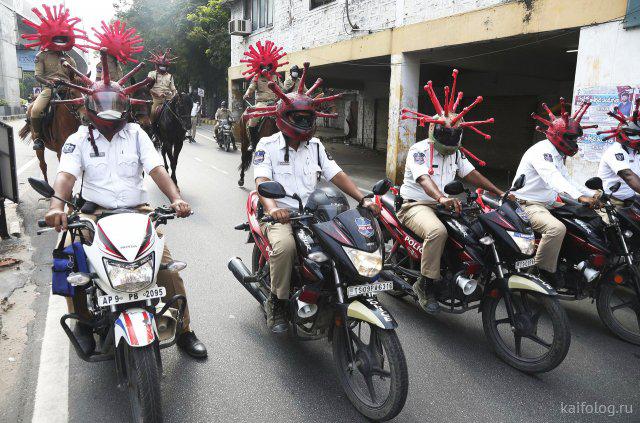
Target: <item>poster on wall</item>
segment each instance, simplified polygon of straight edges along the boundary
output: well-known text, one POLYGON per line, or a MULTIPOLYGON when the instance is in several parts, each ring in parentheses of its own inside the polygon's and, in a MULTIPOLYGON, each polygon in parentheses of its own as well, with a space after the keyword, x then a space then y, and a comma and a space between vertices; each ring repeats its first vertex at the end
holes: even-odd
POLYGON ((581 125, 598 125, 598 129, 586 129, 583 136, 578 141, 580 149, 579 156, 584 160, 592 162, 599 162, 603 151, 615 141, 611 140, 605 141, 601 139, 607 135, 596 135, 597 130, 607 130, 618 125, 618 121, 606 114, 617 106, 625 116, 630 116, 633 111, 633 104, 636 98, 640 97, 640 86, 619 85, 621 86, 602 86, 583 88, 579 88, 574 96, 572 110, 577 110, 582 102, 588 101, 592 103, 581 121, 581 125))

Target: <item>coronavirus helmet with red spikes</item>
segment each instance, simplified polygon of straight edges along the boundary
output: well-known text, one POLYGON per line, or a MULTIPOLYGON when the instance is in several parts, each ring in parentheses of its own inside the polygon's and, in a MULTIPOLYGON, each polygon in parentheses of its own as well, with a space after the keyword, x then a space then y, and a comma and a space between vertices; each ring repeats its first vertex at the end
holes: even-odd
POLYGON ((531 114, 532 118, 547 126, 546 130, 537 125, 536 130, 546 135, 547 139, 563 154, 567 156, 574 156, 578 151, 578 146, 577 141, 583 134, 583 129, 596 128, 598 125, 583 126, 579 124, 591 103, 587 101, 582 103, 574 114, 570 116, 565 107, 565 100, 561 96, 560 101, 560 116, 555 116, 546 104, 542 102, 542 106, 548 115, 548 120, 535 113, 531 114))
POLYGON ((102 20, 100 31, 96 28, 92 28, 98 41, 91 41, 91 47, 97 50, 106 48, 108 54, 116 58, 119 62, 124 63, 128 61, 134 63, 139 62, 131 57, 135 54, 141 52, 145 48, 141 45, 144 40, 138 35, 136 35, 137 30, 132 27, 127 28, 125 23, 118 20, 108 25, 102 20))
POLYGON ((243 53, 245 57, 239 61, 247 64, 247 69, 242 73, 247 80, 255 80, 261 75, 270 78, 276 72, 278 68, 290 62, 279 62, 286 54, 282 51, 284 47, 277 47, 272 41, 266 40, 263 46, 261 41, 256 42, 256 47, 250 45, 249 50, 243 53))
MULTIPOLYGON (((401 119, 412 119, 418 121, 419 126, 429 125, 429 140, 441 155, 450 155, 459 150, 483 166, 487 164, 461 146, 464 129, 468 128, 477 133, 487 140, 492 137, 478 129, 478 125, 493 123, 493 118, 480 121, 472 121, 466 122, 462 119, 468 112, 482 102, 483 98, 479 96, 468 106, 457 112, 458 107, 463 97, 463 92, 456 92, 458 70, 454 69, 452 73, 453 82, 451 88, 445 85, 444 92, 444 104, 440 103, 433 88, 432 81, 428 81, 424 88, 436 112, 433 116, 424 114, 408 109, 403 109, 401 119)), ((429 174, 433 175, 433 150, 431 148, 429 174)))
POLYGON ((626 116, 616 107, 613 112, 608 112, 609 115, 618 121, 618 126, 605 131, 598 131, 597 134, 607 134, 607 136, 602 139, 607 140, 614 138, 618 142, 636 151, 640 151, 640 98, 635 99, 635 107, 631 116, 626 116))
POLYGON ((245 119, 268 116, 275 116, 277 126, 288 140, 301 141, 309 141, 313 136, 316 129, 316 117, 336 118, 338 114, 321 112, 318 109, 321 104, 340 98, 340 94, 324 97, 312 97, 313 92, 324 82, 319 77, 309 89, 305 91, 305 82, 309 66, 308 61, 304 66, 298 90, 286 95, 277 84, 273 82, 268 83, 269 88, 275 93, 279 100, 274 106, 260 107, 249 107, 244 115, 245 119))
POLYGON ((41 22, 39 25, 25 18, 22 21, 27 25, 35 29, 36 33, 22 34, 22 38, 34 42, 24 45, 28 48, 39 46, 41 50, 60 51, 68 51, 76 47, 86 52, 86 45, 75 44, 79 38, 88 41, 86 32, 75 27, 81 20, 76 17, 70 17, 69 10, 62 5, 50 7, 43 3, 44 15, 36 8, 31 9, 41 22))
POLYGON ((60 81, 63 85, 81 92, 84 97, 65 100, 51 100, 52 104, 70 104, 85 105, 86 115, 92 126, 98 129, 104 136, 111 136, 121 130, 127 123, 129 109, 131 105, 149 103, 149 101, 128 98, 134 93, 152 81, 150 77, 136 84, 123 88, 124 84, 136 73, 142 69, 144 63, 139 64, 119 81, 114 81, 110 79, 109 69, 107 65, 107 48, 102 48, 100 52, 103 69, 103 76, 101 81, 93 81, 68 63, 64 61, 64 66, 74 72, 84 85, 78 85, 65 81, 60 81))
POLYGON ((171 57, 170 54, 172 49, 168 47, 164 53, 160 52, 151 52, 151 56, 149 59, 150 62, 155 64, 156 70, 162 73, 166 73, 169 67, 179 57, 175 56, 171 57))

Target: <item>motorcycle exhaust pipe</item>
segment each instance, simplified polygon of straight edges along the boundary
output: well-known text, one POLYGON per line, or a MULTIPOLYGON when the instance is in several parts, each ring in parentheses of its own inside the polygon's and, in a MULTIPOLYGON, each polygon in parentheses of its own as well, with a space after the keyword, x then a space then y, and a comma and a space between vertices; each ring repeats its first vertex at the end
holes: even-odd
POLYGON ((586 261, 581 261, 576 267, 577 270, 582 273, 585 278, 587 283, 590 283, 597 278, 600 274, 600 272, 594 269, 588 267, 588 265, 586 261))
POLYGON ((254 286, 252 282, 257 282, 252 278, 254 277, 239 257, 234 257, 228 261, 228 268, 234 276, 249 292, 256 300, 262 304, 266 303, 266 296, 262 291, 254 286))
POLYGON ((306 319, 311 317, 315 315, 319 307, 315 304, 310 304, 300 300, 301 299, 297 299, 297 315, 301 318, 306 319))
POLYGON ((457 285, 461 288, 464 294, 465 295, 469 295, 473 293, 476 289, 477 287, 477 281, 474 279, 468 278, 464 276, 460 275, 456 278, 456 281, 457 285))

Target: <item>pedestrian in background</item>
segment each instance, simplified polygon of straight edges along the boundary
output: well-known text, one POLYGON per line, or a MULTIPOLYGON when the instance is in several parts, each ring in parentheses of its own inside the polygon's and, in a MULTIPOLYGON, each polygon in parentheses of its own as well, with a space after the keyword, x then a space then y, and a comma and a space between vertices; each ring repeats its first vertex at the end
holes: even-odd
POLYGON ((197 122, 198 118, 197 117, 200 110, 200 103, 198 100, 194 100, 191 112, 191 124, 192 122, 190 133, 187 137, 188 138, 190 143, 195 143, 195 140, 197 128, 197 122))

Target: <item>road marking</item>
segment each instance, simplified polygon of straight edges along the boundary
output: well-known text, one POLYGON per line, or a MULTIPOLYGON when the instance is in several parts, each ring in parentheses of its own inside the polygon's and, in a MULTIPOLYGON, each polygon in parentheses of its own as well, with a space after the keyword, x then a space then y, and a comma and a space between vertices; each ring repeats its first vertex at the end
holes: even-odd
POLYGON ((201 134, 197 134, 197 136, 199 136, 204 137, 204 138, 214 142, 216 142, 216 140, 212 138, 207 136, 200 133, 201 134))
POLYGON ((18 176, 28 169, 29 167, 35 163, 37 159, 35 158, 33 158, 30 160, 22 166, 17 170, 17 176, 18 176))
MULTIPOLYGON (((228 172, 213 165, 205 163, 206 164, 211 168, 226 175, 228 175, 228 172)), ((203 160, 198 157, 194 157, 195 160, 201 163, 204 163, 203 160)))
POLYGON ((203 162, 200 158, 196 157, 194 157, 195 160, 202 163, 203 162))
POLYGON ((59 318, 67 312, 66 302, 64 298, 50 294, 48 305, 45 327, 40 357, 40 361, 32 422, 37 423, 45 422, 49 423, 68 422, 68 386, 69 364, 69 342, 59 323, 59 318))

